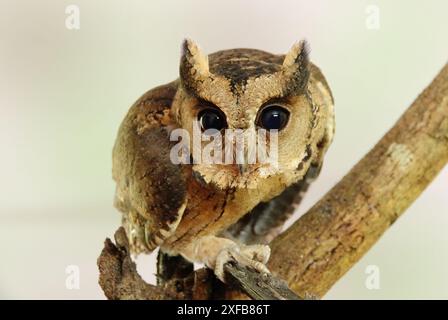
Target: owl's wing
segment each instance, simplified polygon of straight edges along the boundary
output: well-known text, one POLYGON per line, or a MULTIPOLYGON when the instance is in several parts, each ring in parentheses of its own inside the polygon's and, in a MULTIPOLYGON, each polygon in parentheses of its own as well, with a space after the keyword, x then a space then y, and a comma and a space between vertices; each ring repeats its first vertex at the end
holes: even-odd
POLYGON ((113 151, 113 177, 116 182, 115 206, 123 213, 123 223, 129 239, 132 253, 150 252, 163 242, 176 228, 181 218, 186 205, 186 178, 181 166, 173 164, 170 158, 170 150, 174 143, 170 141, 168 128, 171 124, 170 111, 172 101, 177 89, 177 83, 175 82, 150 90, 145 94, 132 106, 120 127, 113 151))
POLYGON ((309 186, 315 179, 318 175, 320 171, 320 166, 311 165, 303 179, 287 188, 279 195, 268 202, 261 202, 237 222, 226 230, 222 235, 239 241, 246 244, 267 244, 280 233, 285 222, 293 213, 295 209, 300 203, 309 186))

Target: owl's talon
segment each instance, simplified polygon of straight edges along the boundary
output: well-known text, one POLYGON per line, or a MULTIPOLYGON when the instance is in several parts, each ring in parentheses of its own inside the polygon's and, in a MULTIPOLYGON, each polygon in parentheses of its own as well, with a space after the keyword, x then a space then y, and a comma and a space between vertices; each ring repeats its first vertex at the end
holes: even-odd
POLYGON ((265 264, 268 262, 270 254, 270 250, 269 246, 265 245, 248 245, 250 246, 242 245, 240 246, 236 245, 234 246, 228 247, 221 250, 217 256, 214 270, 215 274, 221 281, 225 282, 224 265, 229 262, 234 261, 242 265, 256 270, 261 273, 271 273, 268 269, 265 264))

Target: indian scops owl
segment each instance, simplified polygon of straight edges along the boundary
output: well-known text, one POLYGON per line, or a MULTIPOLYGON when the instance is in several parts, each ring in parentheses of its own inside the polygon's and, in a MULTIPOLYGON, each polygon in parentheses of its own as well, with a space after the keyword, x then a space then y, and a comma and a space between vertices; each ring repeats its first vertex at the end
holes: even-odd
MULTIPOLYGON (((113 177, 117 184, 115 205, 123 214, 122 222, 128 236, 132 253, 150 252, 157 248, 170 255, 180 255, 192 262, 201 262, 215 270, 215 274, 223 281, 223 264, 231 259, 264 272, 268 271, 266 267, 270 252, 268 244, 279 232, 310 183, 319 173, 325 153, 332 140, 334 129, 333 98, 326 81, 320 70, 309 61, 307 45, 304 41, 296 43, 286 55, 277 55, 254 49, 237 49, 220 51, 206 56, 192 40, 185 40, 182 47, 179 79, 148 91, 130 109, 119 130, 113 152, 113 177), (180 128, 193 135, 195 123, 204 131, 210 129, 221 132, 231 129, 247 132, 262 128, 277 131, 277 151, 276 163, 202 163, 189 154, 190 163, 176 163, 171 159, 172 149, 179 143, 170 138, 173 130, 180 128)), ((222 145, 236 142, 224 140, 222 145)))

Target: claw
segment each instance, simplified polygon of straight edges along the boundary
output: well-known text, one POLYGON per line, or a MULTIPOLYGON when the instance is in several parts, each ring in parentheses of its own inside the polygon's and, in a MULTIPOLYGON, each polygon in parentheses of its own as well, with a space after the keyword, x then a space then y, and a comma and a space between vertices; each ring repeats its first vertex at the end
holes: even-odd
POLYGON ((265 245, 254 245, 246 246, 244 245, 240 246, 236 245, 234 246, 228 247, 221 250, 217 256, 214 270, 215 274, 221 281, 225 282, 224 265, 230 261, 234 261, 240 264, 254 269, 262 273, 271 273, 268 269, 265 264, 268 262, 270 254, 270 250, 269 246, 265 245))

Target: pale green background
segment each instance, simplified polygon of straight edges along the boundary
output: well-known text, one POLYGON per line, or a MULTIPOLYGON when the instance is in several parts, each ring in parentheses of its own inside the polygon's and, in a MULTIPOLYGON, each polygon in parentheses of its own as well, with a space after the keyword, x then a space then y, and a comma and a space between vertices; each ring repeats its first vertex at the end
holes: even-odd
MULTIPOLYGON (((0 298, 104 298, 97 284, 96 260, 106 236, 110 236, 119 224, 120 216, 112 206, 114 186, 111 176, 111 151, 118 125, 131 104, 147 89, 177 78, 181 40, 188 36, 198 41, 207 52, 234 47, 251 47, 279 53, 285 52, 295 40, 306 38, 312 47, 311 57, 323 70, 333 90, 336 103, 337 132, 321 176, 312 188, 299 212, 303 212, 347 172, 392 125, 423 88, 429 83, 448 59, 448 1, 443 1, 237 1, 34 1, 0 0, 0 298), (76 3, 81 9, 81 29, 73 32, 65 28, 65 6, 76 3), (80 290, 68 290, 65 285, 67 264, 80 267, 80 290), (372 3, 380 8, 380 30, 366 29, 366 7, 372 3)), ((327 295, 328 299, 448 298, 448 172, 447 167, 420 198, 377 244, 327 295), (369 264, 380 267, 380 290, 367 290, 365 269, 369 264)), ((139 259, 139 267, 145 278, 153 281, 154 261, 152 256, 139 259)))

